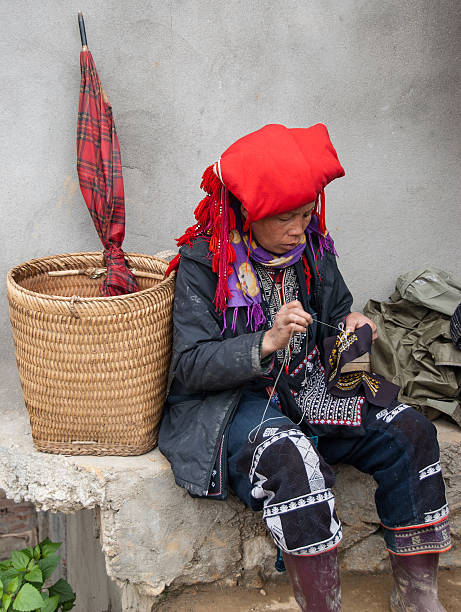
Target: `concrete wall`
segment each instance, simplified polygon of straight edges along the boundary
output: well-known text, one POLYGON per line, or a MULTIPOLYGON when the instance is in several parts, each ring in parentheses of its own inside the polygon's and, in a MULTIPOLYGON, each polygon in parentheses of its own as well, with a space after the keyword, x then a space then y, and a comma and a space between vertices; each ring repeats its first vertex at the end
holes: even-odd
MULTIPOLYGON (((387 298, 399 273, 430 262, 459 275, 460 224, 459 219, 461 112, 460 108, 461 32, 458 3, 454 0, 388 0, 228 1, 217 0, 104 2, 57 0, 1 2, 2 34, 0 39, 2 99, 1 114, 1 271, 30 258, 63 252, 100 249, 100 244, 79 191, 76 172, 75 134, 79 84, 79 37, 75 12, 81 7, 85 15, 89 45, 114 110, 123 158, 127 211, 126 250, 151 253, 174 246, 173 240, 192 220, 192 211, 200 197, 200 174, 234 139, 271 121, 299 127, 325 121, 347 174, 327 189, 327 223, 336 241, 341 267, 360 308, 369 297, 387 298)), ((7 398, 19 394, 5 300, 1 300, 1 311, 2 373, 2 389, 7 398)))

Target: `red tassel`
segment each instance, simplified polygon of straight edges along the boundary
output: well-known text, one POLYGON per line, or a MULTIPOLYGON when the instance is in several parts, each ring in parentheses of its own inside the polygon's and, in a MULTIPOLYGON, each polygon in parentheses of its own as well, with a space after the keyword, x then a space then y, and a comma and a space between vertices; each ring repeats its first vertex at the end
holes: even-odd
POLYGON ((219 271, 219 252, 217 252, 213 255, 212 262, 212 270, 214 273, 218 273, 219 271))
POLYGON ((303 258, 302 256, 305 276, 307 291, 309 295, 310 290, 311 276, 311 274, 310 269, 308 265, 307 259, 305 254, 303 254, 303 258))
POLYGON ((180 254, 178 253, 170 262, 167 269, 165 273, 165 277, 168 277, 174 270, 178 268, 180 260, 180 254))
POLYGON ((236 225, 236 221, 235 214, 232 208, 230 206, 228 211, 229 219, 229 230, 235 229, 236 225))
POLYGON ((195 217, 202 227, 204 227, 207 225, 209 218, 209 208, 210 200, 209 196, 202 199, 196 208, 194 212, 195 217))
POLYGON ((232 269, 229 265, 227 269, 228 276, 231 276, 233 273, 233 267, 232 269))
POLYGON ((187 228, 183 235, 179 238, 175 239, 178 246, 183 246, 181 245, 186 244, 190 246, 192 242, 196 237, 198 233, 198 228, 197 224, 194 225, 187 228))
POLYGON ((215 253, 218 251, 219 241, 216 235, 213 235, 210 241, 209 248, 211 252, 215 253))
POLYGON ((250 227, 250 223, 248 217, 247 218, 244 223, 243 228, 243 232, 247 232, 248 231, 250 227))
POLYGON ((213 232, 217 234, 219 234, 221 229, 222 221, 222 216, 223 215, 219 214, 215 216, 215 217, 213 225, 213 232))
POLYGON ((222 184, 218 177, 215 174, 213 170, 215 164, 212 164, 205 170, 202 176, 201 188, 207 193, 216 197, 219 195, 219 189, 222 184))

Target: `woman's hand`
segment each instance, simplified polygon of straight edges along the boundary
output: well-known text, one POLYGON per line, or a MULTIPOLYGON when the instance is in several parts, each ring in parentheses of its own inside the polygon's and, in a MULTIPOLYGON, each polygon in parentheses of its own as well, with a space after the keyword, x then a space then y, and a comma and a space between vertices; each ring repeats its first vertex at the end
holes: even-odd
POLYGON ((346 317, 345 324, 345 330, 348 332, 352 332, 366 324, 370 325, 372 332, 372 339, 373 343, 378 337, 377 332, 377 327, 375 323, 370 319, 363 314, 358 312, 352 312, 346 317))
POLYGON ((286 347, 291 338, 296 332, 304 333, 309 325, 313 322, 311 315, 303 310, 302 304, 298 301, 294 301, 282 306, 277 314, 272 328, 265 333, 261 349, 261 358, 263 358, 279 349, 286 347))

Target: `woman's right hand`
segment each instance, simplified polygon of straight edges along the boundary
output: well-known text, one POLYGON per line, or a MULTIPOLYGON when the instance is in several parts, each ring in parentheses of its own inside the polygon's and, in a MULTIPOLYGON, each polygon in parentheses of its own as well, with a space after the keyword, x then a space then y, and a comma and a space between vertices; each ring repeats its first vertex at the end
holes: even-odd
POLYGON ((298 301, 294 301, 286 304, 281 307, 277 314, 272 328, 265 332, 261 349, 261 357, 262 359, 279 349, 286 347, 292 336, 297 333, 305 333, 307 328, 313 321, 312 316, 303 309, 302 304, 298 301))

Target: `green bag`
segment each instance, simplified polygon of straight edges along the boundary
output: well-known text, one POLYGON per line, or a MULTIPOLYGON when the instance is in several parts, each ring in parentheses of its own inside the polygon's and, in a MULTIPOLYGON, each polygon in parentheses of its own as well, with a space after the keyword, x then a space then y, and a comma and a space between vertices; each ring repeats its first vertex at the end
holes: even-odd
POLYGON ((451 317, 461 300, 461 284, 457 281, 448 273, 437 268, 426 268, 415 271, 411 271, 399 276, 396 283, 396 287, 401 297, 414 303, 442 313, 451 317))

